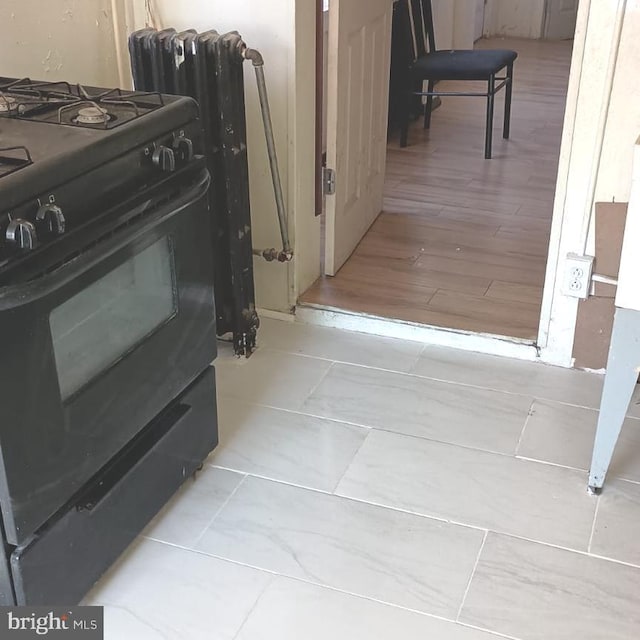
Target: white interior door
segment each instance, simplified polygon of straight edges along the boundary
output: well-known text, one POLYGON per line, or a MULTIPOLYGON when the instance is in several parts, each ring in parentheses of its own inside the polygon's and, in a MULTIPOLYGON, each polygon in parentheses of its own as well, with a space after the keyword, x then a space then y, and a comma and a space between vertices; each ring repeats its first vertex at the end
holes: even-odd
POLYGON ((392 14, 393 0, 331 0, 329 8, 329 27, 327 103, 327 166, 335 171, 335 193, 326 197, 326 229, 325 270, 327 275, 335 275, 348 258, 382 209, 385 172, 392 14))
POLYGON ((575 32, 579 0, 547 0, 546 10, 545 31, 544 37, 548 39, 573 39, 575 32))

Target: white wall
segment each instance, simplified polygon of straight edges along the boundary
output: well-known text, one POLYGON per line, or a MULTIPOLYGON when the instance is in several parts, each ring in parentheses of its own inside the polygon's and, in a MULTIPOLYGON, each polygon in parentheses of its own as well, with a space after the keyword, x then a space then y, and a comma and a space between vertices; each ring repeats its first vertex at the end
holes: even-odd
POLYGON ((110 0, 0 0, 0 75, 15 77, 30 77, 43 80, 66 80, 89 84, 112 86, 118 85, 118 71, 114 41, 114 31, 110 0))
POLYGON ((595 197, 595 202, 628 202, 630 193, 634 144, 640 134, 640 0, 628 0, 620 37, 616 70, 611 89, 611 93, 606 122, 601 159, 599 166, 595 197))
MULTIPOLYGON (((295 81, 302 67, 306 68, 307 80, 313 77, 313 66, 309 67, 309 58, 313 64, 314 46, 314 23, 309 21, 309 13, 316 6, 313 0, 233 0, 155 0, 154 5, 158 26, 182 29, 193 28, 202 31, 214 28, 221 33, 238 30, 249 47, 261 50, 264 60, 283 187, 290 217, 290 230, 295 231, 294 206, 298 206, 297 215, 308 218, 304 222, 312 226, 319 224, 314 216, 312 195, 313 183, 313 86, 309 87, 310 103, 306 93, 300 94, 295 81), (298 21, 300 33, 311 33, 300 49, 296 49, 296 25, 298 21), (302 146, 297 146, 297 136, 302 146)), ((247 63, 245 69, 250 180, 254 248, 281 247, 281 243, 255 79, 251 66, 247 63)), ((294 303, 296 286, 293 266, 277 263, 266 263, 263 259, 254 258, 257 299, 258 307, 288 312, 294 303)), ((317 236, 317 261, 319 266, 319 230, 317 236)), ((306 250, 316 251, 310 240, 306 250)))
POLYGON ((485 3, 485 0, 476 0, 475 18, 474 25, 474 41, 482 38, 484 34, 485 3))
POLYGON ((488 0, 485 15, 485 36, 498 36, 531 38, 536 39, 541 38, 545 5, 545 0, 488 0))
POLYGON ((593 254, 593 214, 596 202, 625 202, 629 200, 634 145, 640 133, 640 81, 637 70, 640 53, 640 0, 581 0, 578 19, 556 196, 539 344, 545 360, 568 366, 571 362, 578 304, 576 299, 565 296, 562 291, 562 277, 567 252, 593 254))
POLYGON ((437 49, 464 49, 473 47, 476 4, 476 0, 432 0, 437 49))
POLYGON ((619 281, 616 294, 615 305, 622 308, 640 311, 640 288, 638 284, 638 275, 640 271, 640 253, 638 249, 640 244, 640 138, 635 145, 633 165, 632 186, 630 195, 618 281, 619 281))
POLYGON ((452 49, 471 49, 475 40, 475 25, 477 9, 477 4, 475 0, 455 0, 454 5, 454 15, 452 45, 452 49))
POLYGON ((455 3, 450 0, 432 0, 434 26, 437 48, 442 49, 451 49, 453 46, 453 28, 455 3))

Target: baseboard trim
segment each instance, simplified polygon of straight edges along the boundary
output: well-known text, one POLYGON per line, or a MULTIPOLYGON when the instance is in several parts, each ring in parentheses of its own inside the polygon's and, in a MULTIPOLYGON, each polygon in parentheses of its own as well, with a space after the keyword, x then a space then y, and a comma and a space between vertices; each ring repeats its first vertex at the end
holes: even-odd
POLYGON ((278 311, 261 308, 258 308, 257 311, 259 317, 263 317, 288 322, 295 322, 295 317, 293 313, 289 313, 278 311))
POLYGON ((296 308, 296 320, 308 324, 343 329, 368 334, 414 341, 427 344, 530 361, 539 360, 538 350, 533 340, 529 341, 515 338, 461 331, 431 326, 351 312, 335 308, 303 303, 296 308))

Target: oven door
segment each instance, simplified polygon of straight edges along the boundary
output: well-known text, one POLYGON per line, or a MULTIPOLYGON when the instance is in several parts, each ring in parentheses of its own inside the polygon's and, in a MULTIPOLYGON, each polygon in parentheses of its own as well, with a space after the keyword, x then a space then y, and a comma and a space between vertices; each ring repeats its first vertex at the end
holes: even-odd
POLYGON ((0 376, 0 498, 6 538, 12 544, 22 543, 68 501, 115 454, 206 368, 216 355, 212 257, 207 200, 208 176, 204 170, 188 188, 166 193, 150 213, 134 216, 127 224, 59 268, 26 284, 0 290, 0 333, 3 343, 0 376))

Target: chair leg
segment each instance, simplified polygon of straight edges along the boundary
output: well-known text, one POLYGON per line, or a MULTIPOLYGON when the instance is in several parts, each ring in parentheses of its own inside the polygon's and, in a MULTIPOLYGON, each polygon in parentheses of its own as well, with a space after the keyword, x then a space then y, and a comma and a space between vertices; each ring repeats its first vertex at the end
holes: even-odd
POLYGON ((509 139, 510 135, 510 130, 511 108, 512 102, 513 80, 513 63, 507 66, 507 80, 505 98, 505 110, 504 114, 503 137, 505 139, 509 139))
POLYGON ((408 143, 408 136, 410 123, 411 101, 414 93, 407 92, 403 100, 402 98, 399 111, 400 129, 400 147, 403 148, 407 147, 408 143))
POLYGON ((492 155, 493 124, 494 118, 495 92, 495 75, 491 75, 488 82, 487 103, 486 128, 485 143, 485 159, 490 159, 492 155))
MULTIPOLYGON (((428 95, 426 101, 424 121, 424 129, 429 129, 431 122, 431 116, 433 108, 433 95, 428 95)), ((429 94, 432 94, 434 90, 434 81, 430 80, 428 82, 428 90, 429 94)))

